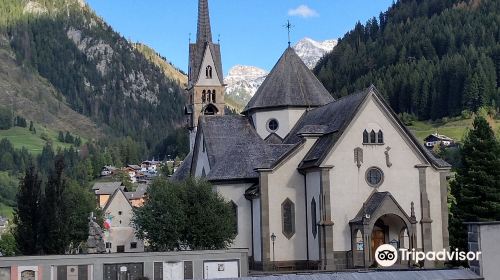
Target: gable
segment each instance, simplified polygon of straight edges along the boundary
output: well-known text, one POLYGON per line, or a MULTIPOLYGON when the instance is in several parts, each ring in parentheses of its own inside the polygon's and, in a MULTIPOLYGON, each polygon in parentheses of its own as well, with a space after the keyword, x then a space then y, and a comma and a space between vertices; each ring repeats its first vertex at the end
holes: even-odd
POLYGON ((121 211, 125 212, 132 211, 132 206, 122 190, 118 188, 108 201, 103 210, 106 212, 121 211))
POLYGON ((414 165, 419 164, 430 164, 430 163, 412 141, 411 136, 406 133, 393 118, 379 101, 375 94, 370 94, 365 100, 354 117, 347 126, 343 133, 338 138, 334 146, 327 154, 326 159, 331 158, 333 153, 345 155, 350 158, 355 147, 362 147, 365 151, 365 155, 374 152, 378 154, 385 152, 385 148, 390 147, 389 155, 395 160, 402 158, 413 161, 414 165), (363 133, 366 129, 369 134, 372 130, 377 133, 382 130, 384 143, 381 145, 377 144, 363 145, 363 133))
POLYGON ((196 85, 199 86, 219 86, 221 85, 220 80, 221 80, 219 74, 217 70, 218 67, 216 66, 210 45, 207 44, 205 50, 204 55, 201 66, 199 70, 198 77, 196 85), (207 79, 205 70, 209 66, 212 68, 212 78, 208 78, 207 79))
MULTIPOLYGON (((385 124, 388 128, 392 128, 400 136, 394 137, 403 140, 405 148, 414 152, 414 155, 420 158, 420 163, 431 164, 436 169, 443 169, 448 170, 451 166, 443 160, 436 157, 418 141, 415 137, 403 124, 385 101, 380 96, 373 85, 363 91, 347 96, 329 104, 313 110, 309 112, 303 117, 285 140, 285 143, 294 142, 299 139, 300 132, 305 126, 314 124, 324 126, 321 130, 321 138, 304 159, 300 167, 301 168, 317 167, 324 164, 326 158, 330 157, 333 150, 337 149, 340 141, 346 141, 346 136, 351 130, 355 130, 361 134, 361 136, 357 136, 349 140, 362 146, 363 134, 364 129, 377 131, 381 126, 379 122, 385 120, 385 124), (369 116, 364 121, 363 128, 359 131, 352 127, 361 116, 369 116), (371 109, 371 114, 367 113, 367 108, 371 109), (374 106, 366 105, 370 104, 374 106)), ((345 146, 339 150, 346 150, 345 146)))

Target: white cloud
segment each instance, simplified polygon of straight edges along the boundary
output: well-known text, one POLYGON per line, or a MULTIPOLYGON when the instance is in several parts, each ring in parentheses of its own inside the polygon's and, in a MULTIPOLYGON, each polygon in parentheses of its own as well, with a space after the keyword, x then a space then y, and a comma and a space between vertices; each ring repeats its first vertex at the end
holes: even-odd
POLYGON ((313 9, 312 9, 306 5, 301 5, 294 9, 291 9, 288 11, 288 15, 291 16, 297 16, 305 18, 316 17, 320 16, 319 15, 318 12, 313 9))

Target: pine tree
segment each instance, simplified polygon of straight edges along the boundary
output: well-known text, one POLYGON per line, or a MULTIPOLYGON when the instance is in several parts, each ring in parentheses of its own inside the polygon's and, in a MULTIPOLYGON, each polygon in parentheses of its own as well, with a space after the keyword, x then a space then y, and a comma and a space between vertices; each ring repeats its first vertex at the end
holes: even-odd
POLYGON ((461 151, 462 165, 457 171, 455 179, 451 184, 451 192, 456 201, 451 207, 450 224, 450 239, 451 245, 462 250, 467 250, 467 234, 463 222, 500 220, 500 144, 495 137, 494 133, 485 118, 477 116, 474 121, 472 130, 465 136, 463 147, 461 151))
POLYGON ((38 172, 32 162, 26 170, 25 177, 21 182, 19 187, 19 191, 17 195, 17 206, 14 210, 14 234, 18 248, 22 254, 31 255, 39 253, 41 248, 40 243, 40 227, 42 195, 41 192, 41 180, 38 176, 38 172))
POLYGON ((67 218, 66 203, 64 203, 64 194, 68 186, 68 183, 63 173, 65 166, 63 156, 59 155, 55 157, 54 168, 49 177, 45 189, 45 196, 42 210, 43 214, 42 221, 42 226, 43 242, 42 246, 45 254, 61 254, 65 253, 65 249, 69 242, 69 232, 66 222, 67 218))

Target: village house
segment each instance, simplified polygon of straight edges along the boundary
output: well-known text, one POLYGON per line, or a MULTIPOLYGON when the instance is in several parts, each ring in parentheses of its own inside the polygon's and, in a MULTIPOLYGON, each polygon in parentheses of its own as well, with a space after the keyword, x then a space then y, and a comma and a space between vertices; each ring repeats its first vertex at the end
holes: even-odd
POLYGON ((432 148, 437 145, 445 147, 450 147, 455 145, 455 141, 452 138, 436 133, 430 135, 425 138, 424 139, 425 146, 428 148, 432 148))
MULTIPOLYGON (((244 110, 242 115, 224 115, 224 83, 219 44, 212 42, 209 12, 207 0, 200 0, 197 39, 190 47, 187 116, 191 151, 171 180, 183 180, 190 176, 204 178, 229 202, 233 203, 237 219, 237 235, 232 246, 236 248, 248 248, 253 269, 315 269, 338 270, 361 267, 366 268, 374 264, 374 253, 379 245, 390 243, 397 247, 429 252, 448 248, 448 235, 447 178, 451 166, 423 146, 404 125, 374 86, 335 100, 298 56, 292 48, 288 47, 244 110)), ((433 262, 424 262, 427 268, 439 265, 433 262)))
POLYGON ((100 208, 103 208, 107 203, 111 195, 118 189, 122 189, 123 191, 127 191, 126 187, 124 186, 122 182, 98 182, 93 185, 92 189, 94 192, 96 196, 96 198, 100 208))
POLYGON ((108 200, 106 204, 103 208, 105 223, 104 221, 105 235, 104 240, 106 244, 106 250, 111 253, 138 252, 144 252, 144 244, 142 240, 138 239, 135 235, 135 230, 132 225, 133 207, 131 200, 129 200, 131 193, 125 193, 122 188, 117 188, 108 200))

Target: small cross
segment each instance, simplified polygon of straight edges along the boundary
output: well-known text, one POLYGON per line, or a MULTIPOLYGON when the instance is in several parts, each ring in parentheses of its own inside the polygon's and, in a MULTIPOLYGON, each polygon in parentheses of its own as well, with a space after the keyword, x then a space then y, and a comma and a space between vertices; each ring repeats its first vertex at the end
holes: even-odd
POLYGON ((191 33, 189 33, 189 43, 191 43, 191 33))
POLYGON ((218 43, 220 46, 220 34, 218 34, 218 43))
POLYGON ((291 30, 294 26, 291 24, 289 20, 287 20, 287 24, 283 26, 283 27, 287 28, 288 32, 288 45, 290 48, 291 44, 291 41, 290 36, 291 30))

